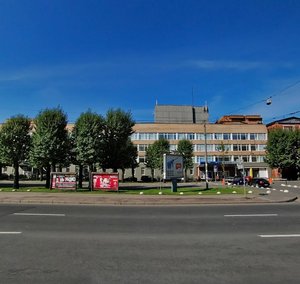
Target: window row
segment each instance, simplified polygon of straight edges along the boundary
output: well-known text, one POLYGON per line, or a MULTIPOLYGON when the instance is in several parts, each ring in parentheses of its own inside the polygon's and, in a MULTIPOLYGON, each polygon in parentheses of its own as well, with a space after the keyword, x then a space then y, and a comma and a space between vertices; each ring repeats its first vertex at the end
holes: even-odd
MULTIPOLYGON (((210 152, 217 151, 221 152, 226 151, 224 152, 233 151, 264 151, 267 145, 263 144, 257 144, 259 145, 253 144, 238 144, 224 145, 223 143, 224 149, 220 148, 223 146, 216 144, 208 144, 207 147, 207 151, 210 152)), ((193 147, 193 151, 196 152, 205 152, 205 144, 194 144, 193 147)), ((138 144, 137 147, 138 152, 142 152, 146 151, 149 145, 150 144, 138 144)), ((170 151, 176 151, 177 149, 177 145, 175 144, 170 144, 170 151)))
MULTIPOLYGON (((242 159, 244 163, 245 162, 254 162, 252 163, 261 162, 259 163, 265 162, 265 156, 257 156, 253 155, 247 156, 213 156, 209 155, 208 157, 207 155, 207 161, 208 163, 213 162, 235 163, 238 161, 236 160, 242 159)), ((205 156, 194 156, 193 159, 194 163, 202 164, 205 163, 205 156)))
MULTIPOLYGON (((242 159, 244 163, 245 162, 254 162, 252 163, 261 162, 265 162, 265 156, 258 156, 254 155, 246 156, 214 156, 208 155, 207 157, 207 161, 208 163, 212 162, 216 162, 223 163, 221 162, 228 163, 236 163, 237 160, 242 159)), ((205 156, 194 156, 193 158, 193 162, 198 164, 202 164, 205 163, 205 156)), ((138 157, 137 162, 141 163, 145 163, 145 157, 138 157)))
MULTIPOLYGON (((136 132, 131 135, 131 141, 142 140, 158 140, 162 138, 169 140, 180 140, 184 139, 191 140, 205 140, 205 133, 148 133, 136 132)), ((267 141, 267 133, 206 133, 206 140, 256 140, 267 141)))
MULTIPOLYGON (((225 157, 217 156, 207 156, 207 162, 209 163, 216 162, 223 163, 221 162, 228 163, 234 163, 238 162, 236 161, 242 158, 243 162, 256 163, 264 163, 266 158, 264 157, 266 156, 223 156, 225 157)), ((193 156, 194 162, 195 163, 200 164, 204 164, 205 162, 205 156, 195 156, 194 158, 193 156)))

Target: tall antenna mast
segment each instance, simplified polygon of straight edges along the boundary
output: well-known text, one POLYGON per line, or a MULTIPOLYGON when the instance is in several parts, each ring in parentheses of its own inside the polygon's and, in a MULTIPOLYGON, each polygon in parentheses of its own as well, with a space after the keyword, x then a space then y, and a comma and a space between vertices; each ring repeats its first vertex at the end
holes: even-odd
POLYGON ((192 108, 194 105, 194 86, 192 86, 192 108))
POLYGON ((194 105, 194 85, 192 88, 192 108, 194 105))

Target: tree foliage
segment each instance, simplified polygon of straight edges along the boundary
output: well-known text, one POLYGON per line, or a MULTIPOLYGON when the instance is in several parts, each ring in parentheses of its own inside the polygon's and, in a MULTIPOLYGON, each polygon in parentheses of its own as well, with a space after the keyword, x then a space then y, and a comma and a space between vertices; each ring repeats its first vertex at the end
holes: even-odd
POLYGON ((300 168, 299 160, 300 156, 300 130, 292 130, 276 129, 269 132, 268 141, 266 149, 267 152, 266 157, 268 163, 271 168, 278 168, 289 178, 295 178, 300 168))
POLYGON ((145 162, 146 166, 147 167, 151 169, 151 174, 153 180, 154 177, 154 169, 159 169, 162 174, 163 168, 163 155, 169 153, 170 151, 170 145, 169 141, 163 138, 161 138, 148 147, 146 151, 146 158, 145 162))
POLYGON ((30 130, 31 121, 26 117, 22 115, 18 115, 7 120, 2 126, 0 133, 0 154, 1 162, 5 164, 12 164, 14 168, 14 188, 19 188, 19 167, 20 163, 25 161, 28 157, 31 141, 29 130, 30 130))
POLYGON ((124 144, 120 150, 119 160, 120 166, 120 167, 122 170, 122 182, 124 179, 124 175, 125 169, 130 168, 132 173, 132 178, 134 178, 134 169, 138 166, 137 159, 138 155, 137 148, 132 142, 129 138, 128 138, 126 143, 124 144))
POLYGON ((111 109, 107 113, 104 122, 103 138, 102 142, 101 151, 101 158, 100 163, 103 169, 112 168, 115 172, 123 166, 120 158, 130 135, 133 133, 133 127, 135 123, 130 112, 125 112, 120 109, 115 110, 111 109))
POLYGON ((67 117, 65 113, 59 108, 55 108, 51 109, 46 109, 41 111, 35 119, 35 130, 32 136, 32 148, 30 152, 30 160, 33 165, 38 168, 45 167, 46 169, 46 187, 50 187, 50 172, 51 166, 54 171, 57 165, 64 165, 68 164, 69 160, 68 161, 70 147, 69 138, 66 126, 67 126, 67 117))
POLYGON ((72 135, 73 139, 75 163, 79 166, 79 187, 82 187, 82 166, 89 166, 90 171, 94 171, 94 165, 99 159, 103 133, 104 121, 102 116, 89 110, 89 111, 81 114, 75 123, 74 130, 73 128, 72 135))
POLYGON ((222 173, 222 178, 226 177, 225 176, 225 156, 228 152, 229 150, 229 146, 224 144, 222 140, 221 143, 217 148, 216 146, 216 150, 220 152, 222 157, 221 161, 222 173))
POLYGON ((183 157, 184 176, 184 178, 185 182, 187 178, 187 170, 193 168, 193 158, 192 160, 193 154, 193 145, 190 140, 183 139, 178 142, 177 152, 183 157))

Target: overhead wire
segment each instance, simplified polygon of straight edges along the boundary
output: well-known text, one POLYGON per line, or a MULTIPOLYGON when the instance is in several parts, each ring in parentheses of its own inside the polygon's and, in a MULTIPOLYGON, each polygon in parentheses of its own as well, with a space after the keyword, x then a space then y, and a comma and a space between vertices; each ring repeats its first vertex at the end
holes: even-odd
MULTIPOLYGON (((299 84, 300 84, 300 80, 297 80, 297 81, 287 86, 280 90, 275 92, 267 98, 262 100, 260 100, 251 104, 249 104, 246 106, 240 108, 236 110, 230 112, 229 114, 234 114, 232 113, 239 112, 241 110, 246 109, 253 106, 263 102, 266 102, 269 106, 271 103, 273 98, 280 95, 284 94, 287 90, 299 84)), ((287 115, 290 115, 298 113, 300 111, 296 111, 289 114, 287 115)))

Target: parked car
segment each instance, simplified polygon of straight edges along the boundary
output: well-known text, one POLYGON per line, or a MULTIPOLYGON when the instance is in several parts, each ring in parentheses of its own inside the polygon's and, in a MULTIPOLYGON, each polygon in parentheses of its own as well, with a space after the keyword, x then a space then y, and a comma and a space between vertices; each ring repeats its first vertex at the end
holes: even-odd
POLYGON ((265 188, 270 186, 270 184, 268 180, 264 178, 254 178, 250 181, 249 185, 251 185, 257 187, 263 187, 265 188))
MULTIPOLYGON (((234 177, 231 183, 231 184, 236 185, 243 185, 244 183, 244 179, 243 177, 239 177, 238 176, 234 177)), ((248 180, 245 178, 245 184, 248 184, 248 180)))
POLYGON ((151 182, 151 181, 155 182, 158 180, 155 178, 154 177, 152 181, 152 178, 149 176, 142 176, 141 179, 142 182, 151 182))

